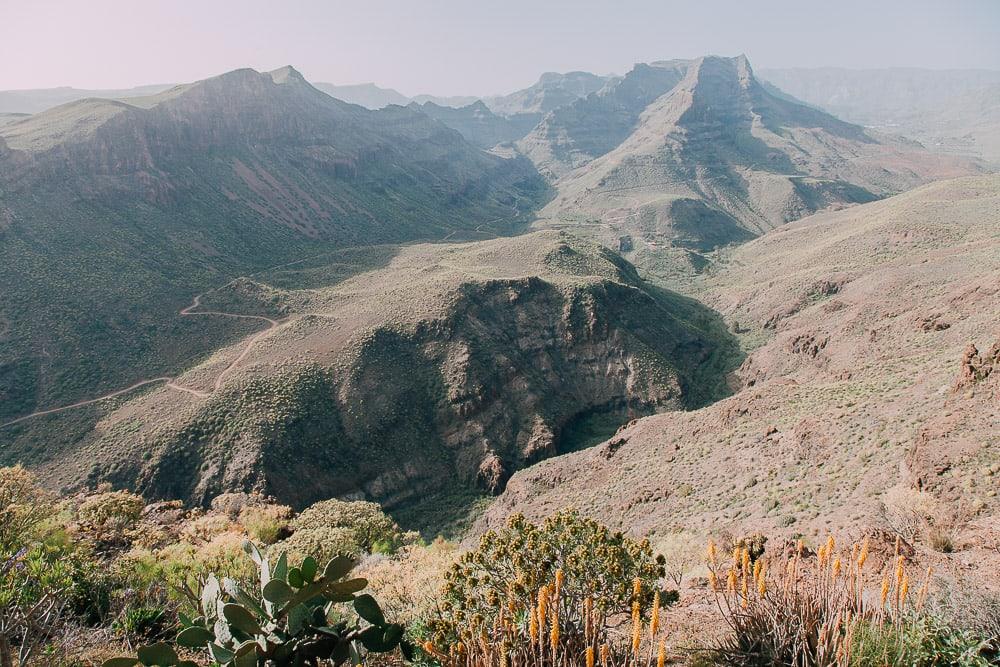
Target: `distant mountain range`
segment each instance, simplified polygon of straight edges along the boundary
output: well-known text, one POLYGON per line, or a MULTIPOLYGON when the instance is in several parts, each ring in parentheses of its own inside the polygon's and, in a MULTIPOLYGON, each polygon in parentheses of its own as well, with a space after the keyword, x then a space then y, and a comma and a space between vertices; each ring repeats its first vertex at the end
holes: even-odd
POLYGON ((0 419, 80 399, 188 365, 213 349, 208 340, 242 331, 239 320, 196 323, 176 316, 198 292, 244 274, 335 248, 434 239, 479 237, 519 230, 548 189, 528 160, 493 156, 466 142, 459 133, 410 108, 393 106, 376 112, 339 101, 315 89, 290 67, 268 73, 242 70, 127 101, 83 99, 0 126, 0 284, 4 285, 0 300, 0 419))
POLYGON ((811 69, 770 69, 761 71, 761 77, 782 91, 848 121, 915 138, 934 150, 976 155, 1000 164, 1000 72, 983 70, 932 70, 908 68, 857 70, 830 68, 811 69))
POLYGON ((757 80, 746 57, 726 58, 712 56, 690 61, 671 61, 639 65, 620 80, 591 95, 553 111, 517 145, 555 184, 558 196, 540 214, 553 226, 591 230, 611 245, 622 236, 629 237, 630 253, 673 247, 702 252, 747 239, 818 210, 869 201, 933 180, 980 172, 982 167, 970 159, 932 154, 920 145, 872 132, 770 91, 757 80))
MULTIPOLYGON (((371 86, 313 86, 291 67, 264 73, 244 69, 190 84, 72 100, 44 111, 0 114, 0 435, 0 464, 27 461, 55 488, 73 489, 100 481, 200 503, 225 490, 260 490, 298 506, 329 495, 360 494, 402 511, 503 491, 509 476, 539 460, 597 442, 636 416, 705 406, 734 390, 735 368, 749 384, 781 373, 782 364, 824 358, 813 330, 849 311, 827 298, 863 272, 876 290, 881 262, 902 245, 916 261, 926 248, 959 249, 962 239, 934 216, 955 214, 934 197, 968 198, 980 242, 996 179, 973 179, 880 207, 875 201, 932 180, 984 172, 983 162, 835 117, 821 107, 758 79, 745 56, 640 63, 622 77, 548 73, 526 90, 496 98, 413 99, 371 86), (808 258, 792 265, 774 229, 821 210, 809 225, 842 221, 851 234, 815 237, 796 227, 808 258), (800 311, 810 312, 800 338, 781 338, 745 363, 736 335, 753 349, 800 311), (694 290, 737 321, 724 323, 715 312, 670 290, 694 290), (833 251, 844 255, 845 271, 811 270, 833 251), (779 264, 789 276, 772 295, 767 272, 779 264), (888 216, 890 224, 868 228, 867 214, 888 216), (836 210, 864 203, 858 218, 836 210), (704 280, 733 280, 706 292, 704 280), (758 248, 750 257, 733 246, 758 248)), ((518 477, 500 508, 532 504, 535 482, 557 489, 566 476, 518 477)), ((856 318, 843 324, 868 341, 877 329, 856 318)), ((730 417, 707 407, 704 434, 730 417)), ((601 483, 584 475, 589 485, 574 496, 588 502, 601 483)), ((850 345, 832 359, 849 372, 850 345)), ((611 507, 636 506, 619 488, 611 507)), ((662 443, 662 429, 636 441, 662 443)))

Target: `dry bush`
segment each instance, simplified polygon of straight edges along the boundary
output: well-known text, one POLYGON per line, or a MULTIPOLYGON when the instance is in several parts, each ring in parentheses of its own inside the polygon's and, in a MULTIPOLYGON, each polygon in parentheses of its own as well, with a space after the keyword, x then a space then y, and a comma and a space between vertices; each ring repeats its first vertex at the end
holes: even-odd
POLYGON ((902 555, 896 555, 895 568, 880 579, 866 576, 865 566, 868 556, 868 541, 838 552, 831 537, 818 551, 815 560, 805 557, 801 544, 787 560, 775 562, 773 574, 763 559, 753 561, 746 550, 738 549, 724 562, 711 543, 709 547, 710 583, 721 612, 730 629, 729 637, 707 652, 711 664, 743 666, 788 665, 807 667, 848 667, 854 665, 878 665, 893 666, 937 664, 935 656, 952 655, 939 664, 985 665, 975 639, 940 624, 925 611, 930 585, 930 570, 912 583, 902 555))
POLYGON ((17 466, 0 468, 0 552, 12 550, 23 545, 38 525, 53 515, 55 511, 53 498, 38 486, 34 475, 18 464, 17 466))
POLYGON ((286 532, 293 514, 289 506, 268 504, 266 505, 248 505, 243 507, 239 514, 238 523, 243 526, 251 538, 264 545, 271 545, 278 541, 286 532))
POLYGON ((902 485, 897 485, 887 490, 881 500, 881 506, 883 518, 890 529, 907 541, 912 543, 917 537, 926 532, 938 513, 937 501, 930 493, 918 490, 902 485))
POLYGON ((663 556, 666 577, 680 589, 683 579, 694 572, 703 568, 703 544, 694 534, 683 532, 669 534, 658 539, 653 544, 654 552, 663 556))
POLYGON ((369 580, 369 586, 381 603, 383 608, 389 616, 399 622, 409 625, 425 619, 436 609, 438 597, 447 571, 454 563, 457 557, 455 545, 440 539, 426 546, 415 545, 403 548, 393 556, 377 555, 371 557, 360 565, 359 574, 369 580))
POLYGON ((127 491, 104 491, 86 497, 77 509, 77 515, 80 521, 99 530, 108 530, 118 532, 123 531, 134 526, 141 516, 145 503, 142 497, 127 491))
POLYGON ((182 527, 180 533, 182 540, 192 543, 207 542, 218 536, 233 530, 234 526, 227 516, 223 514, 207 514, 189 520, 182 527))

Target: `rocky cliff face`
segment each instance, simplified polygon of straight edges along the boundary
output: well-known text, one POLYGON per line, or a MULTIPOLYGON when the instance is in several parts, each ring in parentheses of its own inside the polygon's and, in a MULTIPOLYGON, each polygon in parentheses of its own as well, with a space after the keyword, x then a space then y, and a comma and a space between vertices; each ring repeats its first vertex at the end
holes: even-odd
POLYGON ((480 527, 498 526, 510 513, 521 512, 536 520, 568 505, 640 536, 686 530, 814 536, 887 524, 885 503, 892 488, 932 493, 941 519, 959 524, 974 513, 991 522, 1000 510, 995 478, 1000 471, 1000 383, 997 338, 1000 309, 1000 240, 996 233, 1000 177, 988 176, 940 182, 879 201, 794 222, 728 252, 700 286, 700 297, 723 314, 751 352, 737 373, 740 387, 734 395, 700 410, 642 417, 596 447, 546 460, 514 475, 480 527))
MULTIPOLYGON (((726 391, 722 377, 736 360, 737 350, 710 312, 685 299, 644 286, 630 266, 605 249, 545 234, 460 247, 417 246, 395 259, 390 267, 365 277, 365 295, 356 296, 354 281, 346 281, 319 299, 313 293, 285 294, 285 319, 209 397, 200 399, 166 388, 134 400, 108 416, 78 447, 100 459, 82 476, 131 485, 152 497, 179 497, 199 503, 227 490, 259 490, 299 506, 325 497, 362 494, 397 510, 432 490, 458 488, 498 493, 514 471, 559 452, 567 423, 596 410, 621 423, 639 415, 700 405, 726 391)), ((228 354, 176 380, 186 387, 202 390, 228 354)))
MULTIPOLYGON (((636 69, 618 85, 623 88, 635 74, 633 104, 604 109, 600 103, 605 93, 621 97, 622 92, 609 90, 580 101, 560 112, 580 111, 604 119, 617 118, 618 132, 601 129, 597 134, 610 142, 583 150, 587 127, 601 128, 598 122, 580 122, 575 130, 564 129, 546 136, 537 130, 520 143, 542 172, 556 177, 557 195, 540 214, 544 219, 600 221, 605 228, 601 240, 627 233, 642 241, 630 257, 639 263, 641 254, 661 255, 672 247, 701 252, 741 242, 818 210, 868 202, 932 180, 981 172, 981 165, 972 160, 934 155, 914 143, 869 135, 864 129, 767 91, 756 79, 746 57, 709 57, 636 69), (639 84, 639 73, 647 80, 656 72, 658 85, 639 84)), ((642 267, 654 270, 662 257, 642 267)), ((538 129, 557 119, 554 112, 538 129)))

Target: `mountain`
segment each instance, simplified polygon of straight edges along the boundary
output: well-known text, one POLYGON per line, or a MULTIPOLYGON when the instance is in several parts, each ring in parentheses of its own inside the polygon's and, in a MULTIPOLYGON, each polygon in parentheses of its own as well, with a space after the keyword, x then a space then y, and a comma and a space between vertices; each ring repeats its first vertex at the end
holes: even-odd
POLYGON ((1000 165, 1000 72, 984 70, 932 70, 909 68, 858 70, 830 68, 763 69, 761 77, 779 89, 848 121, 917 139, 933 150, 975 155, 1000 165))
POLYGON ((411 98, 393 89, 380 88, 375 83, 369 83, 350 85, 337 85, 329 83, 315 83, 315 87, 331 96, 341 100, 375 110, 391 105, 405 106, 412 103, 420 104, 429 103, 447 107, 462 107, 476 102, 479 98, 468 96, 440 97, 429 95, 418 95, 411 98))
POLYGON ((220 344, 242 337, 254 323, 231 318, 207 322, 177 316, 195 294, 249 273, 340 247, 501 234, 516 231, 546 194, 546 186, 526 159, 503 159, 472 146, 456 132, 412 109, 395 106, 374 112, 336 100, 313 88, 292 68, 267 73, 240 70, 131 101, 82 100, 0 126, 0 285, 0 421, 101 395, 146 378, 169 375, 204 358, 220 344))
POLYGON ((508 116, 496 115, 481 100, 472 104, 457 108, 438 105, 428 101, 422 104, 412 103, 412 107, 457 131, 472 144, 488 149, 498 144, 513 142, 519 140, 532 130, 541 118, 541 114, 525 113, 508 116))
POLYGON ((668 61, 649 64, 638 64, 620 80, 613 80, 593 95, 577 98, 569 104, 555 109, 519 144, 523 153, 532 159, 542 173, 554 178, 568 173, 619 145, 634 129, 643 110, 656 99, 671 90, 683 78, 688 66, 688 61, 668 61))
POLYGON ((691 294, 723 314, 750 353, 737 374, 742 389, 729 398, 697 411, 667 413, 640 419, 597 447, 547 460, 513 476, 480 528, 496 525, 514 511, 536 520, 569 505, 623 530, 644 536, 682 530, 699 533, 728 530, 736 536, 762 531, 773 543, 798 534, 814 541, 831 532, 887 525, 883 506, 894 493, 933 493, 937 522, 960 527, 964 511, 995 517, 1000 507, 995 478, 1000 469, 1000 245, 996 224, 1000 201, 1000 175, 937 182, 891 198, 796 221, 725 253, 691 294))
POLYGON ((599 221, 598 232, 606 243, 626 235, 639 251, 662 246, 703 253, 730 243, 743 242, 770 229, 822 209, 870 201, 939 178, 954 177, 982 170, 973 160, 931 154, 916 143, 875 135, 816 109, 772 94, 757 81, 746 58, 711 57, 638 67, 614 87, 550 114, 520 145, 542 171, 554 178, 558 194, 541 215, 558 224, 572 224, 574 220, 599 221))
POLYGON ((507 95, 484 98, 484 102, 491 110, 500 115, 511 116, 528 113, 542 115, 572 103, 579 98, 583 98, 600 90, 615 78, 610 76, 601 76, 586 72, 576 71, 565 73, 548 72, 543 74, 537 82, 528 88, 507 95))
POLYGON ((0 114, 13 113, 34 114, 64 104, 88 98, 122 99, 154 95, 173 87, 172 83, 171 84, 148 85, 124 89, 80 89, 69 87, 42 89, 8 90, 0 91, 0 114))
POLYGON ((359 105, 369 109, 376 110, 391 105, 405 106, 411 102, 410 98, 393 89, 388 89, 379 87, 373 83, 368 83, 349 85, 340 85, 320 82, 313 84, 317 89, 333 97, 346 102, 359 105))
POLYGON ((66 429, 79 417, 67 412, 7 426, 7 461, 30 453, 33 430, 63 423, 62 439, 51 439, 32 461, 51 484, 68 489, 101 479, 138 490, 151 497, 182 498, 201 504, 219 492, 256 489, 299 507, 326 497, 363 494, 394 510, 414 511, 415 504, 431 512, 443 491, 460 495, 500 491, 511 473, 533 462, 579 446, 581 434, 599 424, 607 432, 636 415, 701 406, 728 392, 724 375, 740 362, 734 340, 713 314, 693 301, 643 283, 629 264, 605 248, 552 231, 470 244, 443 244, 344 250, 237 281, 202 295, 194 311, 208 313, 200 322, 237 315, 258 317, 259 334, 228 345, 175 378, 129 400, 84 408, 93 429, 66 429), (352 278, 346 267, 358 263, 382 267, 352 278))

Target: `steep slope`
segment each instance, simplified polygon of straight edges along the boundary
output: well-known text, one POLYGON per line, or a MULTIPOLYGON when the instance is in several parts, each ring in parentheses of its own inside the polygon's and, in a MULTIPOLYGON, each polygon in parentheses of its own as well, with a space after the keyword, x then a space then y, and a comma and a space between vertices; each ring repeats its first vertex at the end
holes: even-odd
MULTIPOLYGON (((640 239, 646 247, 670 246, 701 252, 746 239, 824 208, 865 202, 936 179, 974 173, 980 168, 970 160, 933 155, 915 144, 871 136, 860 127, 839 120, 820 111, 771 94, 756 79, 745 57, 733 58, 707 57, 676 67, 684 76, 675 86, 643 108, 628 135, 608 151, 575 152, 575 161, 584 163, 557 180, 558 196, 541 214, 556 221, 595 220, 604 224, 603 234, 615 238, 623 234, 640 239)), ((548 169, 550 164, 543 160, 538 167, 548 169)))
POLYGON ((541 114, 531 113, 523 113, 506 116, 495 114, 481 100, 472 104, 457 108, 442 106, 429 102, 421 104, 412 103, 414 108, 460 133, 468 142, 485 149, 492 148, 498 144, 518 141, 534 128, 541 118, 541 114))
POLYGON ((705 280, 699 297, 722 312, 753 350, 739 371, 744 388, 732 397, 695 412, 663 414, 638 420, 601 446, 547 461, 515 475, 483 524, 494 524, 514 510, 539 518, 557 507, 574 506, 611 523, 641 534, 681 529, 745 534, 759 529, 774 538, 796 534, 815 536, 845 528, 886 525, 882 504, 889 489, 922 489, 935 495, 940 524, 961 531, 965 520, 1000 513, 996 476, 1000 471, 1000 338, 1000 177, 988 176, 936 183, 892 198, 795 222, 731 251, 705 280))
POLYGON ((691 300, 645 285, 626 262, 606 249, 553 232, 462 245, 423 245, 371 250, 385 255, 386 267, 341 282, 345 264, 359 259, 360 250, 336 254, 231 284, 201 297, 194 312, 264 315, 274 321, 261 335, 226 348, 181 376, 137 398, 88 407, 98 424, 27 458, 25 449, 34 429, 76 418, 68 413, 41 417, 6 427, 5 461, 20 460, 40 470, 54 486, 71 488, 103 478, 152 495, 203 502, 220 491, 257 489, 299 506, 329 496, 362 493, 395 509, 405 508, 423 496, 445 490, 498 492, 514 470, 574 446, 572 425, 597 415, 613 427, 635 415, 700 405, 727 392, 724 376, 739 360, 734 342, 714 314, 691 300))
POLYGON ((0 127, 0 285, 0 336, 0 420, 98 395, 189 364, 229 337, 241 335, 249 324, 234 321, 199 326, 175 316, 194 294, 250 272, 343 246, 504 233, 517 230, 546 188, 526 159, 503 159, 480 150, 426 115, 398 106, 375 112, 335 100, 311 87, 291 67, 268 74, 242 70, 131 101, 83 100, 0 127))
POLYGON ((689 61, 666 61, 649 64, 637 64, 624 78, 611 80, 597 92, 575 100, 570 104, 555 108, 519 145, 523 153, 532 159, 542 173, 552 178, 564 175, 619 145, 635 128, 641 113, 651 102, 672 89, 684 77, 689 61))
POLYGON ((873 70, 853 70, 833 68, 764 69, 761 73, 763 79, 797 98, 849 121, 917 139, 931 150, 975 155, 1000 165, 1000 72, 984 70, 928 70, 908 68, 873 70))
POLYGON ((615 77, 597 75, 587 72, 575 71, 566 73, 548 72, 543 74, 536 83, 529 87, 507 95, 485 98, 484 101, 491 110, 500 115, 513 116, 529 113, 541 116, 600 90, 615 77))

